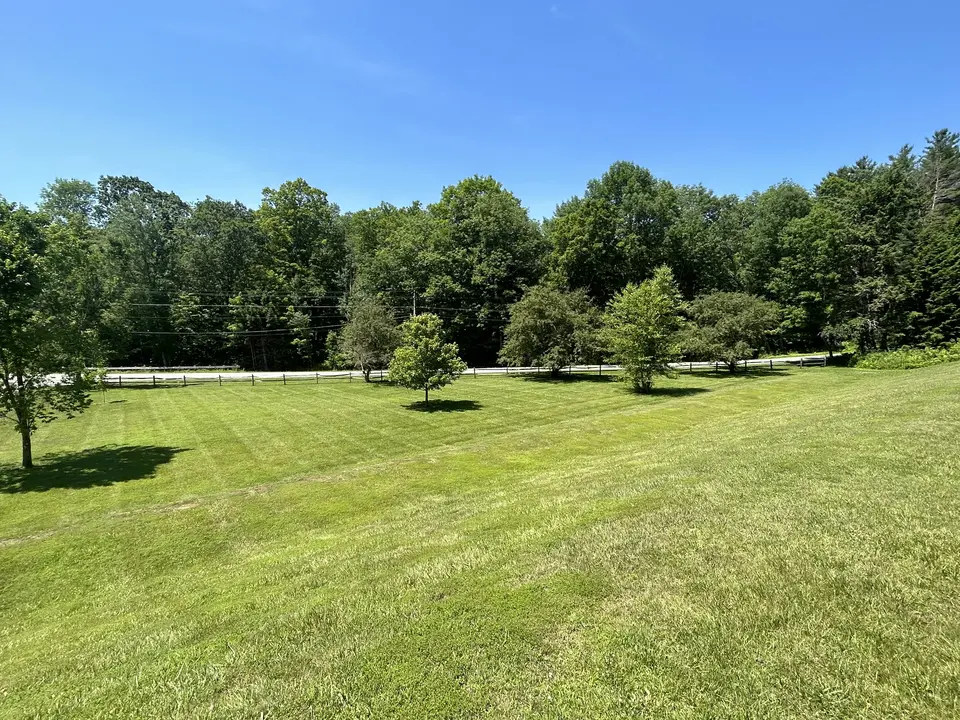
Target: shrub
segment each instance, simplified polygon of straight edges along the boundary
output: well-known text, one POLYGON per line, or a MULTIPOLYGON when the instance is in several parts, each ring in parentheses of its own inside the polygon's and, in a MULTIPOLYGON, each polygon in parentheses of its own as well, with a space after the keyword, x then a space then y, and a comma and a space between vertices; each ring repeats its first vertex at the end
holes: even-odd
POLYGON ((604 318, 603 339, 606 343, 613 361, 623 366, 623 375, 637 392, 648 393, 652 390, 654 376, 658 374, 668 376, 672 374, 670 363, 680 358, 677 336, 683 322, 679 316, 680 296, 670 269, 664 265, 655 271, 654 277, 637 285, 630 283, 611 300, 604 318))
POLYGON ((960 341, 951 345, 938 348, 903 348, 891 351, 870 353, 860 358, 856 364, 857 368, 882 370, 895 369, 914 369, 949 362, 960 361, 960 341))

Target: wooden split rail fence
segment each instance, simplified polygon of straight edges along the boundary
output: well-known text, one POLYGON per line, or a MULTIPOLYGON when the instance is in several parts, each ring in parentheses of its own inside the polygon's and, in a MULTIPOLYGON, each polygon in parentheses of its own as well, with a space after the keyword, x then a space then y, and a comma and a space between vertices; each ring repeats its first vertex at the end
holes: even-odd
MULTIPOLYGON (((353 381, 364 378, 361 371, 341 371, 247 372, 237 371, 215 372, 194 368, 158 369, 146 372, 141 369, 109 368, 104 376, 104 383, 111 387, 154 387, 197 384, 251 384, 276 383, 280 384, 307 383, 319 384, 329 380, 353 381)), ((828 363, 825 356, 790 357, 747 360, 737 364, 739 369, 774 370, 778 366, 791 366, 803 368, 822 367, 828 363)), ((464 373, 465 377, 477 377, 491 375, 547 375, 551 370, 540 367, 489 367, 485 368, 470 368, 464 373)), ((673 364, 674 369, 680 372, 727 372, 727 366, 721 362, 689 362, 673 364)), ((573 365, 563 369, 561 374, 595 374, 614 373, 622 369, 616 365, 573 365)), ((387 370, 375 370, 371 375, 373 380, 389 380, 387 370)))

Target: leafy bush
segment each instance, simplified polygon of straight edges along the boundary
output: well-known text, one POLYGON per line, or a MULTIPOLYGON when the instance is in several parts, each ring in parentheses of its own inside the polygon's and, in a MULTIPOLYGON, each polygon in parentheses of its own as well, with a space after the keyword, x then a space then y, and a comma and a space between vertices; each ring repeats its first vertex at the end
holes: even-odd
POLYGON ((569 292, 545 286, 536 286, 527 291, 523 298, 510 307, 510 320, 505 330, 505 343, 499 355, 500 360, 508 365, 523 366, 532 365, 549 367, 552 374, 557 375, 562 368, 574 362, 590 362, 596 353, 596 327, 599 313, 591 305, 584 291, 569 292))
POLYGON ((679 315, 680 295, 669 267, 663 266, 655 270, 654 277, 637 285, 630 283, 613 297, 604 316, 603 338, 607 344, 612 360, 623 367, 623 377, 628 380, 636 391, 647 394, 652 388, 654 374, 672 375, 670 363, 679 359, 680 351, 677 336, 683 322, 679 315))
POLYGON ((731 372, 735 372, 740 361, 752 357, 772 336, 780 322, 781 309, 777 304, 746 293, 717 292, 697 298, 687 305, 687 311, 693 321, 687 328, 681 343, 689 356, 710 361, 722 361, 731 372))
POLYGON ((870 353, 859 359, 856 364, 858 368, 883 370, 892 369, 914 369, 949 362, 960 361, 960 341, 952 345, 938 348, 903 348, 892 351, 870 353))

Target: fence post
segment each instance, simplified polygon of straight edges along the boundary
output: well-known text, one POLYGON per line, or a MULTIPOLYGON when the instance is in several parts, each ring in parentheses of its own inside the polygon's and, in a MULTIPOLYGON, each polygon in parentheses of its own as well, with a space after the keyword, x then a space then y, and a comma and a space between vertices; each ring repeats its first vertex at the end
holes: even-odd
POLYGON ((715 363, 715 372, 719 372, 719 364, 716 360, 715 363))
POLYGON ((285 373, 282 373, 282 378, 284 387, 286 384, 285 373))
POLYGON ((804 366, 804 360, 801 356, 800 361, 800 367, 803 368, 804 366))
POLYGON ((255 385, 255 377, 252 373, 251 375, 251 382, 252 386, 255 385))
POLYGON ((692 375, 693 369, 693 365, 692 360, 689 364, 689 371, 692 375))
POLYGON ((156 379, 155 375, 152 377, 152 381, 153 387, 156 387, 156 379))
POLYGON ((598 374, 600 376, 602 376, 602 361, 599 365, 598 374))
POLYGON ((187 386, 187 379, 185 373, 183 376, 183 385, 184 387, 187 386))
POLYGON ((383 379, 383 369, 381 369, 380 372, 380 380, 382 383, 383 379))
POLYGON ((221 387, 222 387, 222 378, 220 374, 218 374, 218 382, 221 387))

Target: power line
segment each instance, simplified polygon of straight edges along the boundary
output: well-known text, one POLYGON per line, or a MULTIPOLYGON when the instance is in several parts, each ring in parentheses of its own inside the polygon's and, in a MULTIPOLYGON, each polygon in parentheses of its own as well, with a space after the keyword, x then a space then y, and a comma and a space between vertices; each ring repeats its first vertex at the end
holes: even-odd
POLYGON ((336 328, 342 327, 342 325, 327 325, 299 329, 293 328, 262 330, 240 331, 189 331, 185 330, 179 331, 130 331, 134 335, 184 335, 189 336, 200 335, 209 336, 233 335, 240 336, 289 333, 336 328))
MULTIPOLYGON (((178 307, 201 308, 214 308, 247 309, 251 308, 258 309, 268 309, 272 306, 254 304, 203 304, 181 303, 126 303, 130 307, 178 307)), ((340 305, 310 305, 286 304, 287 307, 292 307, 300 309, 339 309, 340 305)))

